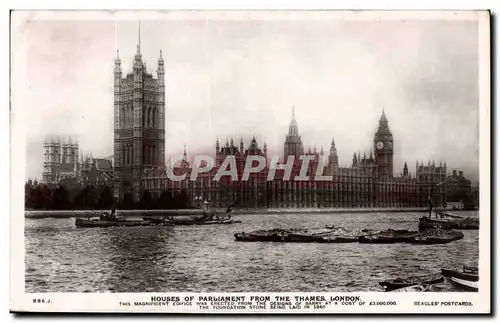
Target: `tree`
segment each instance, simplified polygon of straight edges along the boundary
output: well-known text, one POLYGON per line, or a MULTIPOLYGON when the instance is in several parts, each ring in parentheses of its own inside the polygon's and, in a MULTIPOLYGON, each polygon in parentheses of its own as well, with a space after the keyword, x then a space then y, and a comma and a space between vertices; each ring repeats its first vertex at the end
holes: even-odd
POLYGON ((66 210, 71 208, 71 205, 68 199, 68 193, 66 189, 62 186, 58 186, 54 192, 54 195, 52 201, 52 209, 59 210, 66 210))
POLYGON ((171 193, 168 191, 164 190, 161 194, 156 203, 158 208, 161 209, 171 209, 173 204, 171 193))
POLYGON ((124 193, 122 202, 121 204, 123 209, 134 209, 135 207, 135 205, 133 195, 131 192, 128 192, 124 193))
POLYGON ((98 208, 103 209, 111 208, 113 205, 114 200, 113 195, 113 193, 110 187, 106 185, 102 188, 101 192, 100 197, 97 203, 98 208))
POLYGON ((97 204, 96 202, 97 198, 97 192, 95 187, 91 185, 87 185, 75 198, 73 204, 74 208, 85 209, 92 209, 96 208, 97 204))
POLYGON ((141 210, 142 209, 152 209, 153 207, 153 199, 150 191, 149 190, 145 190, 143 193, 140 203, 141 210))
POLYGON ((184 189, 183 189, 175 196, 174 201, 174 203, 173 204, 175 209, 182 209, 187 208, 190 206, 190 202, 191 202, 188 194, 186 190, 184 189))

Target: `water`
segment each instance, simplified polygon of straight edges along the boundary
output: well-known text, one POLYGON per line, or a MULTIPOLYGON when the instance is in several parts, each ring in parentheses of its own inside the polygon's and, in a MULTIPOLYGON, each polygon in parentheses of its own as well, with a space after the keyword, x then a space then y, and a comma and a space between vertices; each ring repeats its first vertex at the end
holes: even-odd
MULTIPOLYGON (((463 264, 478 262, 478 230, 464 230, 464 239, 441 245, 388 244, 384 245, 351 243, 341 244, 251 242, 236 242, 233 233, 279 227, 322 227, 327 224, 337 224, 347 228, 394 229, 417 230, 419 213, 357 214, 294 214, 264 215, 260 214, 232 216, 243 223, 230 225, 188 226, 169 227, 165 226, 97 228, 75 228, 74 219, 26 219, 25 230, 26 258, 26 292, 283 292, 381 291, 378 281, 417 274, 439 272, 441 268, 455 268, 461 270, 463 264)), ((461 291, 456 287, 446 282, 435 286, 434 290, 461 291)), ((466 212, 461 215, 477 216, 477 212, 466 212)))

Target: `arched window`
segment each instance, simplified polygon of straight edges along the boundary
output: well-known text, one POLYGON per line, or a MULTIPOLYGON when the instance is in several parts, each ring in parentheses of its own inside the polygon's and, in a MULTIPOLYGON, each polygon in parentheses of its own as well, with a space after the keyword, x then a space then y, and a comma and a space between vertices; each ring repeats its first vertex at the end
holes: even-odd
POLYGON ((152 114, 151 116, 152 112, 151 107, 148 107, 148 127, 151 127, 152 126, 151 122, 152 118, 152 114))
POLYGON ((142 119, 142 126, 145 127, 146 127, 146 109, 143 110, 142 119))
POLYGON ((125 145, 122 145, 121 154, 121 159, 122 165, 125 165, 126 163, 126 154, 125 145))

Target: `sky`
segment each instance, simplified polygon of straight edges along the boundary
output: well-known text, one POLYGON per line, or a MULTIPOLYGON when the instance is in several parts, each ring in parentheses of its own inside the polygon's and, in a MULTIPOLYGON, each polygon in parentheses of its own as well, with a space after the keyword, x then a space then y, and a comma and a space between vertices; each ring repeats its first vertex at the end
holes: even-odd
MULTIPOLYGON (((372 19, 348 20, 323 16, 315 17, 299 16, 292 19, 285 14, 232 18, 230 13, 208 19, 202 14, 178 16, 166 13, 150 19, 140 18, 140 47, 149 72, 155 75, 160 49, 165 60, 166 80, 166 157, 180 154, 186 144, 188 154, 214 153, 217 137, 222 142, 233 136, 237 145, 242 136, 247 147, 254 134, 260 146, 267 141, 269 155, 282 154, 293 105, 305 149, 322 146, 327 154, 331 141, 335 140, 340 164, 351 164, 353 152, 368 153, 373 149, 373 137, 384 108, 394 139, 394 173, 400 173, 406 160, 413 174, 416 161, 446 161, 449 169, 461 169, 470 180, 477 180, 479 175, 479 147, 478 22, 471 20, 424 20, 372 19)), ((139 38, 138 19, 72 19, 56 16, 52 19, 33 19, 23 25, 19 32, 24 37, 25 81, 17 86, 24 98, 22 107, 26 134, 26 178, 41 178, 43 159, 43 140, 47 134, 71 135, 79 139, 81 152, 104 157, 113 155, 113 67, 118 48, 124 74, 130 72, 139 38)))

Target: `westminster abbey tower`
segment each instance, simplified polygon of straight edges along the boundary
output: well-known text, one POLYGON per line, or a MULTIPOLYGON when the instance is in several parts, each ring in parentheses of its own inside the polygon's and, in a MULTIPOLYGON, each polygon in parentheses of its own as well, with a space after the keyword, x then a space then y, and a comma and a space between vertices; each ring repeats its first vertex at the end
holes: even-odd
POLYGON ((139 29, 139 39, 133 63, 132 71, 123 78, 121 63, 118 50, 115 62, 114 73, 114 140, 115 196, 121 200, 126 192, 133 194, 134 200, 138 201, 142 190, 142 174, 144 168, 161 167, 165 165, 165 80, 164 61, 160 50, 157 69, 157 78, 148 72, 140 51, 140 26, 139 29))

